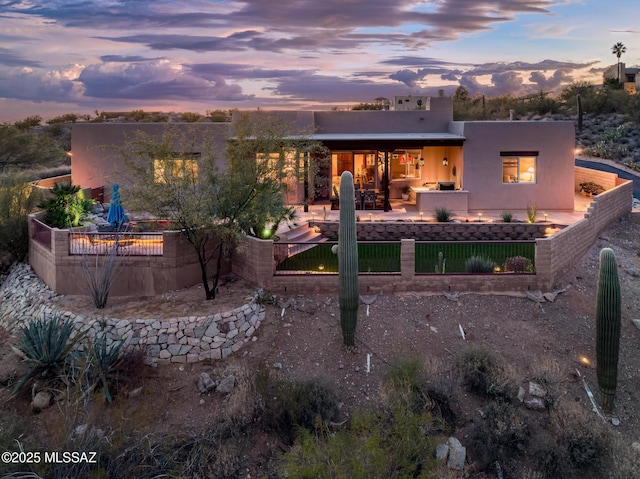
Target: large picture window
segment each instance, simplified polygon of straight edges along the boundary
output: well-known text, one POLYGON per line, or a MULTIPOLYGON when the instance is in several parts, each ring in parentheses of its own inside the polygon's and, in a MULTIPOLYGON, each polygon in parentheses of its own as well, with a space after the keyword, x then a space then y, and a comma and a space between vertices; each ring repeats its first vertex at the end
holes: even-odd
POLYGON ((198 178, 198 154, 193 154, 186 158, 162 159, 154 159, 153 163, 154 183, 165 183, 169 182, 171 178, 182 178, 189 179, 192 183, 196 183, 198 178))
POLYGON ((420 150, 408 150, 406 151, 395 151, 391 156, 391 175, 392 179, 421 179, 421 154, 420 150))
POLYGON ((502 182, 505 183, 531 184, 535 184, 537 180, 537 154, 529 154, 506 153, 501 153, 502 165, 502 182))

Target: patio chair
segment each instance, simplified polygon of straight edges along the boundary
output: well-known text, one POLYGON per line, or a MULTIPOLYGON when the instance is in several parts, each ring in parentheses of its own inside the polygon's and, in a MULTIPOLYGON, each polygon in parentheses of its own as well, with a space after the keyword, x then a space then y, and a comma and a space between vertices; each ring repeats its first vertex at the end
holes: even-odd
POLYGON ((363 209, 366 209, 367 204, 371 204, 372 208, 372 209, 376 209, 376 207, 377 193, 373 190, 364 190, 362 203, 363 205, 363 209))
POLYGON ((331 210, 339 210, 339 203, 340 205, 339 197, 339 193, 335 185, 333 185, 333 191, 334 195, 330 199, 331 206, 331 210))

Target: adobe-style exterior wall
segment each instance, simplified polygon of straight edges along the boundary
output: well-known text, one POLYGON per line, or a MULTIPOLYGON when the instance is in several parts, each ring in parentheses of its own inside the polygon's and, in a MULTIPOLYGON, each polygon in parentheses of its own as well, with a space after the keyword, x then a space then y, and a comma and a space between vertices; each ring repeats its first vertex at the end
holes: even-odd
POLYGON ((10 274, 0 287, 0 325, 12 333, 18 332, 32 319, 48 320, 58 316, 71 322, 75 331, 90 342, 95 336, 106 335, 107 346, 120 341, 124 351, 142 347, 146 354, 146 361, 151 364, 164 363, 180 363, 222 359, 237 351, 245 344, 255 338, 254 333, 259 327, 265 316, 265 307, 258 302, 259 292, 241 306, 232 310, 203 317, 190 316, 166 319, 122 319, 103 317, 98 309, 92 314, 83 316, 56 308, 56 294, 34 275, 29 265, 23 263, 14 267, 10 274))
MULTIPOLYGON (((120 184, 123 202, 126 202, 126 189, 136 181, 126 167, 123 160, 113 147, 122 147, 128 139, 133 139, 137 131, 153 136, 160 137, 167 128, 178 128, 184 131, 194 130, 201 140, 196 143, 202 147, 205 138, 217 147, 215 151, 222 151, 219 146, 224 145, 229 135, 230 123, 177 123, 173 124, 161 123, 75 123, 72 128, 71 143, 72 167, 71 177, 73 184, 79 185, 84 188, 97 188, 103 186, 106 196, 105 201, 109 201, 112 184, 116 183, 120 184)), ((222 158, 217 158, 218 165, 222 167, 222 158)))
MULTIPOLYGON (((456 223, 452 222, 443 223, 421 222, 375 222, 361 221, 356 224, 357 238, 361 241, 396 240, 406 238, 421 241, 460 241, 515 240, 529 240, 544 237, 546 230, 558 226, 550 223, 527 223, 513 222, 509 223, 467 222, 456 223)), ((310 227, 317 227, 322 235, 327 238, 337 238, 339 222, 332 222, 317 221, 308 223, 310 227)))
POLYGON ((593 182, 602 186, 605 190, 609 190, 615 187, 619 184, 619 179, 616 174, 575 166, 575 191, 580 191, 580 183, 593 182))
POLYGON ((528 203, 535 203, 539 210, 574 210, 574 126, 572 122, 549 121, 507 121, 505 122, 453 122, 452 129, 466 138, 464 146, 464 170, 457 173, 463 175, 462 185, 464 189, 469 191, 468 207, 470 212, 485 210, 502 210, 506 208, 514 210, 526 210, 528 203), (537 151, 536 184, 504 184, 500 151, 537 151))

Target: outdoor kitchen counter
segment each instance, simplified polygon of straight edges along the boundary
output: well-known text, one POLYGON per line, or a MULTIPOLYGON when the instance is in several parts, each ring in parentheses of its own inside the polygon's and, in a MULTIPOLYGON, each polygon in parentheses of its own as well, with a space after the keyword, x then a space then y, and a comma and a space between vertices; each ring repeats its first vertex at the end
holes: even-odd
POLYGON ((445 208, 456 214, 464 214, 468 213, 468 198, 469 192, 466 190, 439 190, 426 187, 413 187, 411 188, 415 195, 417 209, 427 215, 432 213, 438 208, 445 208))

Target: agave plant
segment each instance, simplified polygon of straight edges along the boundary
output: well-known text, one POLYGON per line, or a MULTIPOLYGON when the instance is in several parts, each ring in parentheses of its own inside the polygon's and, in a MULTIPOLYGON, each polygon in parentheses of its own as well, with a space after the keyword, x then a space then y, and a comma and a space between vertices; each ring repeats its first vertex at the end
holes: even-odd
POLYGON ((106 400, 110 403, 112 402, 112 396, 108 386, 118 380, 118 374, 122 360, 120 353, 123 343, 119 342, 115 343, 110 346, 107 343, 107 335, 103 333, 100 337, 96 334, 90 349, 87 361, 87 377, 89 386, 86 393, 88 393, 94 390, 102 389, 106 400))
POLYGON ((16 394, 20 388, 33 378, 40 378, 50 380, 60 376, 68 365, 75 344, 80 336, 72 337, 73 330, 72 323, 67 320, 63 320, 57 315, 52 320, 36 319, 31 319, 21 332, 21 338, 14 350, 30 366, 30 371, 18 381, 11 396, 16 394))

